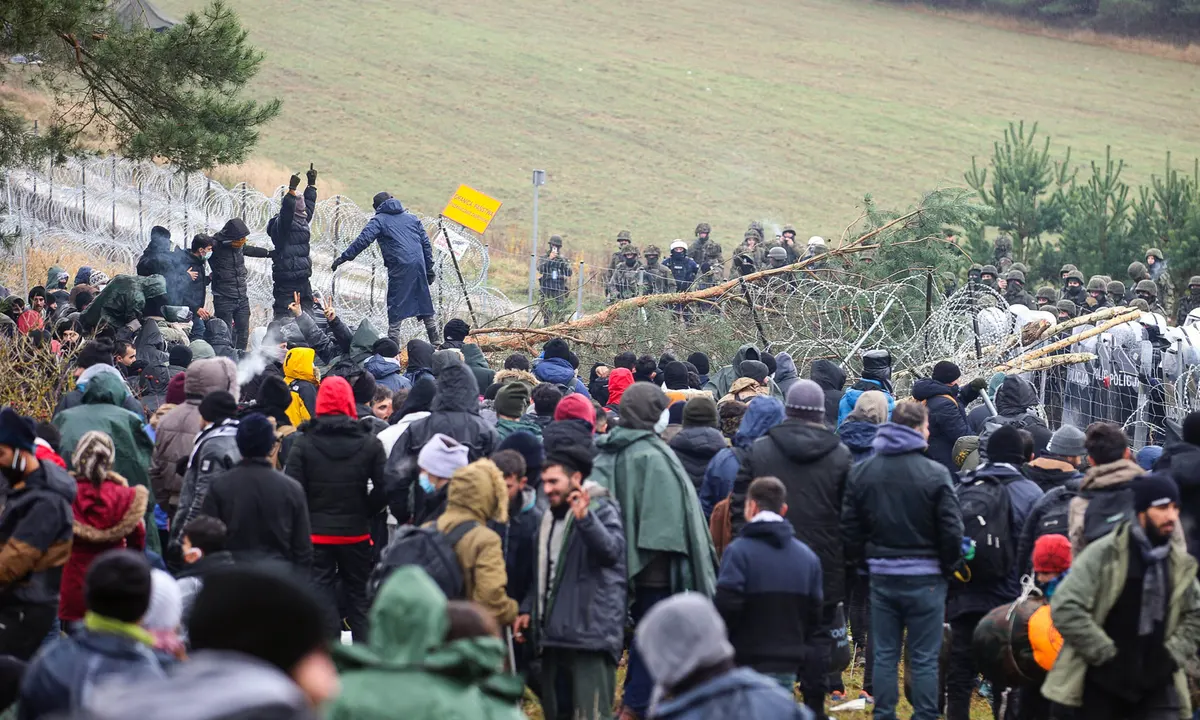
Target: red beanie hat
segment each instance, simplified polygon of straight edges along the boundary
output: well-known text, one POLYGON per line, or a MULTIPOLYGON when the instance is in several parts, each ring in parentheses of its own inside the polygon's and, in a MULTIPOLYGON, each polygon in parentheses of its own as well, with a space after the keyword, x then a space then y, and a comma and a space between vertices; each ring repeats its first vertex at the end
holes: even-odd
POLYGON ((572 393, 561 400, 556 407, 553 417, 555 421, 571 419, 580 419, 585 421, 595 430, 595 409, 590 399, 579 393, 572 393))
POLYGON ((169 380, 164 400, 165 403, 177 405, 183 404, 186 400, 185 386, 186 376, 186 372, 179 372, 169 380))
POLYGON ((1056 534, 1047 534, 1037 539, 1034 548, 1032 558, 1034 573, 1051 573, 1060 574, 1070 568, 1072 557, 1072 551, 1070 542, 1066 537, 1056 534))
POLYGON ((357 419, 357 411, 354 399, 353 391, 348 381, 338 376, 331 376, 322 381, 318 389, 315 411, 316 416, 342 415, 357 419))

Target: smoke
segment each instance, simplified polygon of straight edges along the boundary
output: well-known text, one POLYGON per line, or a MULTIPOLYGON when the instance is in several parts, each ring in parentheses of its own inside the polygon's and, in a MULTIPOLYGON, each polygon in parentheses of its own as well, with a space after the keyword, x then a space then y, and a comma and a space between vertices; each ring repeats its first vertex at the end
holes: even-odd
POLYGON ((262 373, 270 362, 282 361, 282 352, 279 347, 281 340, 276 332, 268 332, 268 328, 258 327, 253 330, 250 337, 250 349, 243 357, 237 367, 237 380, 239 387, 246 384, 253 378, 262 373))

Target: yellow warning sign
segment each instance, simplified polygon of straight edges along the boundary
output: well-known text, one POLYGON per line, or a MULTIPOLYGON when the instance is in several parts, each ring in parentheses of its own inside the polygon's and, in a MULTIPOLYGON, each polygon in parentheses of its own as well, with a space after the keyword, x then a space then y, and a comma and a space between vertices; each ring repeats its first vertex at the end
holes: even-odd
POLYGON ((466 185, 460 185, 446 206, 442 213, 444 217, 480 234, 486 230, 502 203, 466 185))

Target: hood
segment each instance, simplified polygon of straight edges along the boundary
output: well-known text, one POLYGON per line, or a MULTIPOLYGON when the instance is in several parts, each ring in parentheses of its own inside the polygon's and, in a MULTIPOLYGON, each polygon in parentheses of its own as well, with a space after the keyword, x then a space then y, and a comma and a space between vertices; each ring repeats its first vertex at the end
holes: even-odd
POLYGON ((185 395, 190 398, 201 398, 214 391, 226 391, 237 396, 238 387, 236 365, 229 359, 224 357, 195 360, 187 367, 184 383, 185 395))
POLYGON ((348 382, 344 378, 335 376, 326 379, 318 388, 315 409, 315 413, 318 417, 325 416, 342 416, 357 419, 357 412, 352 389, 348 382))
POLYGON ((995 404, 998 415, 1008 417, 1017 416, 1035 407, 1039 402, 1036 390, 1030 382, 1017 376, 1007 376, 1001 384, 995 395, 995 404))
POLYGON ((214 245, 227 245, 235 241, 249 236, 250 230, 241 218, 234 218, 227 221, 219 232, 214 235, 214 245))
MULTIPOLYGON (((283 367, 285 378, 289 383, 295 380, 303 380, 315 384, 319 383, 319 376, 315 368, 315 352, 314 348, 299 347, 289 350, 286 354, 283 367)), ((189 367, 189 378, 191 373, 189 367)))
POLYGON ((985 462, 976 469, 977 470, 961 475, 960 482, 965 484, 973 482, 979 478, 986 477, 1004 479, 1004 478, 1025 479, 1025 477, 1017 467, 1007 463, 997 463, 985 462))
POLYGON ((748 447, 752 442, 783 421, 785 417, 784 406, 779 400, 769 397, 756 397, 749 402, 734 439, 734 445, 738 447, 748 447))
POLYGON ((652 430, 639 430, 616 426, 603 435, 595 436, 595 446, 602 452, 616 453, 641 440, 657 437, 652 430))
POLYGON ((782 423, 770 429, 766 434, 788 458, 797 463, 813 463, 830 454, 840 445, 840 438, 823 425, 818 426, 794 419, 787 419, 782 423))
POLYGON ((912 397, 916 400, 921 401, 925 401, 933 397, 941 395, 947 395, 953 398, 957 398, 957 388, 937 381, 932 379, 927 378, 917 380, 912 387, 912 397))
POLYGON ((232 345, 232 334, 229 325, 222 319, 213 317, 206 321, 205 338, 210 344, 232 345))
POLYGON ((746 522, 738 537, 760 540, 776 548, 781 548, 796 535, 792 523, 785 520, 784 522, 772 521, 746 522))
POLYGON ((437 412, 465 412, 479 414, 479 389, 473 373, 464 365, 455 363, 445 368, 435 379, 437 392, 432 404, 432 411, 437 412))
POLYGON ((375 212, 379 214, 398 215, 406 212, 400 200, 396 198, 392 197, 380 204, 379 208, 375 212))
POLYGON ((485 521, 490 520, 503 524, 508 522, 508 496, 502 473, 494 463, 485 459, 470 464, 457 470, 450 481, 447 495, 448 507, 455 507, 463 509, 485 521))
POLYGON ((658 386, 648 382, 637 382, 623 393, 620 413, 619 424, 624 427, 636 429, 649 430, 655 426, 668 406, 668 402, 666 397, 658 386))
POLYGON ((529 386, 531 390, 538 385, 540 381, 531 372, 513 369, 503 369, 495 372, 493 382, 502 386, 514 381, 523 383, 529 386))
POLYGON ((875 438, 880 426, 871 422, 855 420, 848 420, 838 427, 837 432, 843 443, 852 450, 860 452, 872 449, 875 438))
POLYGON ((397 419, 413 413, 424 412, 428 414, 436 397, 437 389, 436 381, 430 375, 424 375, 415 382, 403 404, 393 412, 392 419, 397 419))
POLYGON ((569 361, 559 358, 549 358, 539 361, 533 368, 533 375, 541 381, 566 386, 574 386, 575 371, 569 361))
POLYGON ((593 430, 586 420, 578 419, 566 419, 553 421, 542 428, 542 442, 548 452, 558 447, 572 444, 591 449, 593 444, 593 430))
POLYGON ((872 446, 879 455, 895 455, 917 451, 923 451, 927 446, 927 442, 920 431, 894 423, 884 423, 878 427, 872 446))
POLYGON ((145 253, 168 253, 171 249, 171 235, 166 229, 156 225, 150 232, 150 238, 145 253))
POLYGON ((761 361, 761 355, 755 344, 747 343, 738 348, 731 361, 731 365, 738 377, 740 377, 740 366, 742 362, 748 360, 761 361))
POLYGON ((407 362, 407 372, 411 373, 422 369, 432 372, 433 364, 433 358, 435 350, 433 346, 427 342, 417 339, 413 339, 408 342, 406 346, 407 362))
POLYGON ((74 285, 85 285, 89 284, 90 277, 93 269, 89 266, 81 266, 77 271, 74 280, 74 285))
POLYGON ((454 364, 465 364, 461 351, 457 349, 446 349, 435 351, 433 357, 432 371, 435 376, 440 374, 447 366, 454 364))
POLYGON ((85 392, 87 387, 92 379, 102 375, 109 375, 118 380, 124 383, 124 379, 120 372, 114 366, 102 363, 98 363, 84 370, 76 381, 76 386, 81 392, 85 392))
POLYGON ((196 339, 189 342, 189 348, 192 352, 193 360, 211 359, 216 357, 215 351, 211 344, 202 339, 196 339))
MULTIPOLYGON (((58 279, 61 275, 65 274, 65 270, 61 266, 54 265, 49 268, 47 274, 47 289, 54 287, 54 288, 58 287, 58 279)), ((168 238, 166 247, 169 249, 169 238, 168 238)), ((151 247, 153 244, 153 239, 151 242, 151 247)))
POLYGON ((798 378, 798 370, 792 357, 787 352, 782 352, 775 356, 776 364, 776 371, 774 375, 775 382, 779 384, 792 379, 798 378))
POLYGON ((634 381, 632 372, 626 368, 617 368, 612 370, 608 378, 609 405, 618 405, 627 389, 633 385, 634 381))
POLYGON ((368 319, 364 318, 359 324, 352 337, 349 351, 352 356, 367 355, 371 354, 375 342, 379 340, 379 335, 370 323, 368 319))
POLYGON ((1091 467, 1086 473, 1081 483, 1081 488, 1085 490, 1096 488, 1106 488, 1131 481, 1136 478, 1146 474, 1146 472, 1132 460, 1123 458, 1115 462, 1091 467))
POLYGON ((826 359, 818 359, 813 362, 810 373, 811 379, 819 385, 826 391, 839 391, 844 388, 847 377, 846 372, 836 364, 826 359))
POLYGON ((669 443, 670 447, 675 450, 697 456, 714 455, 722 449, 727 447, 724 437, 716 427, 686 427, 679 431, 669 443))
POLYGON ((401 367, 398 361, 392 358, 386 358, 376 354, 369 358, 364 364, 364 368, 377 380, 401 373, 401 367))
POLYGON ((83 403, 88 405, 95 404, 108 404, 121 407, 129 393, 122 379, 109 373, 101 373, 89 380, 82 397, 83 403))

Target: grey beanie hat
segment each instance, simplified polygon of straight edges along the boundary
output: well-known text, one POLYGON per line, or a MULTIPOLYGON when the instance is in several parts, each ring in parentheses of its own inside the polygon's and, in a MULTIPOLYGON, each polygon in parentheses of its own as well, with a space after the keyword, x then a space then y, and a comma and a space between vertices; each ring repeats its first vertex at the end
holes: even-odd
POLYGON ((644 617, 635 632, 635 642, 655 683, 652 703, 698 670, 734 659, 734 649, 728 640, 726 627, 717 610, 709 599, 698 593, 684 591, 654 605, 644 617))
POLYGON ((821 386, 809 379, 802 379, 795 383, 789 390, 786 397, 785 410, 786 416, 816 423, 824 423, 825 409, 825 396, 821 386))
POLYGON ((1085 433, 1074 426, 1064 425, 1054 432, 1047 447, 1047 452, 1053 455, 1065 457, 1086 456, 1085 433))

